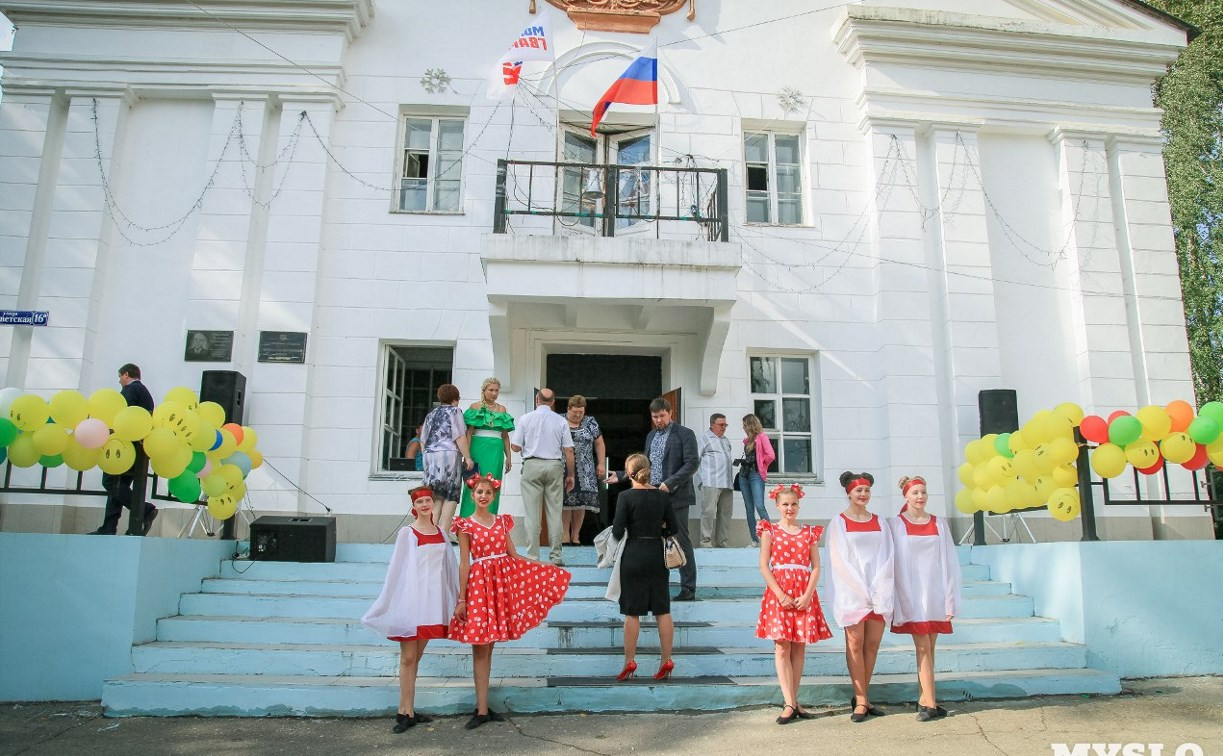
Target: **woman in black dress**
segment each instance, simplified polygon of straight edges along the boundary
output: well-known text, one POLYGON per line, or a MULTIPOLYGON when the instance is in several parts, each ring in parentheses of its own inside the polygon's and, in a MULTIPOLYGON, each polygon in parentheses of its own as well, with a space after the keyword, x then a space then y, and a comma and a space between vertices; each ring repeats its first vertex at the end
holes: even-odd
POLYGON ((669 575, 664 560, 662 537, 664 524, 670 534, 677 532, 678 525, 668 494, 650 485, 650 461, 644 454, 633 454, 626 461, 625 472, 633 487, 618 496, 612 535, 617 539, 627 538, 620 565, 621 593, 619 603, 624 619, 625 666, 616 679, 622 681, 633 676, 637 667, 635 660, 637 642, 640 632, 640 615, 653 612, 658 626, 661 650, 661 666, 653 678, 662 680, 669 677, 674 666, 671 656, 674 628, 670 612, 669 575))

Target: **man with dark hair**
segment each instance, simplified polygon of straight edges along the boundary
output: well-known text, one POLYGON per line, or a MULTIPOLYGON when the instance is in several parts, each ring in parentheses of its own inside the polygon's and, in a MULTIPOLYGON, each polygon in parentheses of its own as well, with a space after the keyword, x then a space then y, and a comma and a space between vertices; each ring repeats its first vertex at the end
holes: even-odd
POLYGON ((646 437, 645 452, 651 463, 651 484, 670 495, 678 526, 677 539, 686 556, 687 564, 680 569, 680 591, 673 598, 677 601, 695 601, 696 581, 696 561, 689 533, 689 508, 696 503, 693 476, 697 471, 700 460, 696 438, 693 431, 672 420, 672 407, 666 399, 659 397, 650 402, 651 419, 654 427, 646 437))
MULTIPOLYGON (((116 535, 119 517, 125 507, 133 514, 137 498, 142 506, 143 518, 129 515, 127 535, 143 536, 147 534, 158 514, 157 508, 144 500, 148 461, 141 444, 134 443, 136 454, 132 467, 124 474, 114 476, 103 472, 102 483, 108 493, 103 524, 90 534, 116 535)), ((141 381, 141 373, 138 366, 128 363, 120 367, 118 373, 121 393, 129 406, 140 406, 151 413, 154 408, 154 402, 151 394, 141 381)))
POLYGON ((515 428, 510 437, 511 448, 523 457, 521 488, 525 512, 524 534, 525 544, 515 543, 523 546, 528 558, 539 560, 541 513, 546 511, 550 549, 549 558, 554 565, 564 566, 562 555, 562 504, 564 494, 575 486, 575 464, 574 445, 568 421, 554 410, 555 393, 547 388, 540 388, 535 397, 535 410, 517 419, 515 428))
POLYGON ((701 517, 701 546, 727 547, 729 543, 729 531, 733 508, 733 454, 730 441, 724 437, 728 424, 724 414, 714 413, 710 418, 709 429, 702 434, 699 445, 700 462, 698 479, 700 484, 702 510, 701 517))

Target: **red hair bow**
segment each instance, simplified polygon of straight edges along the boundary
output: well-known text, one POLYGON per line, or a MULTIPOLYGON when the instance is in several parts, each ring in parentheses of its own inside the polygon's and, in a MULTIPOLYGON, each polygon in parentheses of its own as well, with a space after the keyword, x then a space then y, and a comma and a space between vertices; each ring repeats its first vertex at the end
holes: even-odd
POLYGON ((496 492, 501 488, 501 481, 496 479, 490 472, 483 476, 477 475, 472 475, 466 480, 466 484, 469 488, 474 490, 479 483, 487 481, 496 492))
POLYGON ((806 495, 798 484, 790 484, 788 487, 782 484, 778 484, 768 495, 770 499, 776 500, 781 493, 788 491, 793 492, 799 500, 806 495))

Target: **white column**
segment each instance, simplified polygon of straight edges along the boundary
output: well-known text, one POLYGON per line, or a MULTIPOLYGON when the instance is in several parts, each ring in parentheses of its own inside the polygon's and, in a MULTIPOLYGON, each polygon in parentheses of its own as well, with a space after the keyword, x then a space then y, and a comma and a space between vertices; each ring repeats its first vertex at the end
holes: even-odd
MULTIPOLYGON (((940 421, 933 351, 931 277, 928 272, 924 236, 928 213, 921 196, 917 133, 914 124, 872 122, 868 136, 874 174, 877 178, 875 193, 876 248, 879 260, 876 270, 876 314, 885 423, 883 442, 889 468, 883 477, 881 490, 888 491, 901 474, 921 474, 928 480, 934 500, 931 508, 941 512, 938 501, 946 490, 939 440, 940 421)), ((891 504, 880 511, 891 515, 900 506, 891 504)))
MULTIPOLYGON (((257 292, 251 343, 245 351, 251 356, 257 348, 258 331, 291 331, 308 333, 306 364, 251 363, 248 384, 248 422, 259 429, 261 443, 281 471, 304 490, 326 494, 326 481, 311 484, 308 461, 311 455, 311 433, 320 433, 310 427, 312 347, 322 236, 325 191, 328 160, 324 146, 328 142, 335 112, 331 99, 282 100, 276 154, 280 154, 290 139, 297 139, 292 160, 276 167, 275 194, 270 203, 257 292), (313 127, 303 122, 303 111, 313 127)), ((327 448, 347 454, 359 453, 348 436, 340 440, 333 435, 327 448)), ((302 493, 297 495, 295 504, 299 511, 319 513, 319 506, 302 493)), ((314 444, 321 451, 325 444, 314 444)))
MULTIPOLYGON (((0 106, 0 174, 5 180, 0 186, 0 306, 13 309, 33 309, 37 303, 37 281, 41 268, 58 170, 66 117, 66 99, 53 97, 53 92, 6 91, 0 106)), ((3 367, 5 385, 21 387, 25 382, 32 328, 20 326, 0 326, 0 363, 3 367)))

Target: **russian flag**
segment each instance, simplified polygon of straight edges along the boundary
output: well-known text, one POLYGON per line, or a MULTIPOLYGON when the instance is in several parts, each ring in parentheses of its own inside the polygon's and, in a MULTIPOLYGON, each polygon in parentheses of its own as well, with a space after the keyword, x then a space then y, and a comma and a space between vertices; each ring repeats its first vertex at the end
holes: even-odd
POLYGON ((655 39, 630 65, 602 96, 593 110, 590 133, 595 137, 597 128, 612 103, 639 105, 654 105, 658 104, 657 85, 657 42, 655 39))

